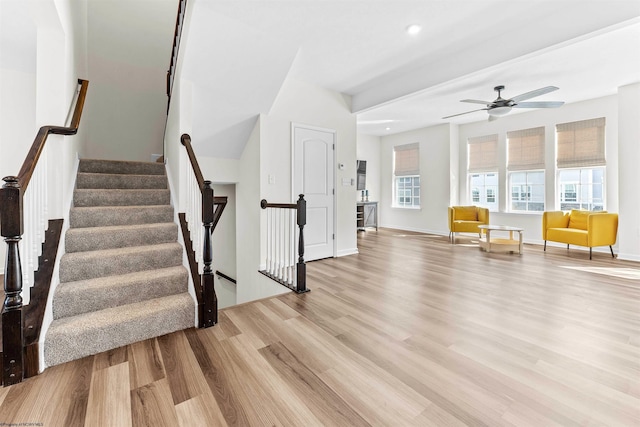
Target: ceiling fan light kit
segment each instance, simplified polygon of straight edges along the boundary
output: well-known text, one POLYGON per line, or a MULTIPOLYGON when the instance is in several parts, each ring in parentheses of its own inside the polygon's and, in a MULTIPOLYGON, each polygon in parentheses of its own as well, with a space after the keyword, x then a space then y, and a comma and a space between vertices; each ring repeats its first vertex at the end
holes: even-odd
POLYGON ((557 90, 559 89, 554 86, 548 86, 519 95, 509 99, 502 99, 501 92, 506 86, 500 85, 493 88, 498 93, 498 97, 493 101, 486 101, 471 99, 460 100, 461 102, 482 104, 487 107, 466 112, 443 117, 445 119, 470 113, 483 110, 488 112, 490 122, 509 113, 514 108, 556 108, 562 106, 565 102, 557 101, 527 102, 519 102, 557 90))
POLYGON ((512 107, 508 106, 504 106, 500 107, 496 107, 488 110, 488 114, 494 116, 503 116, 509 113, 512 109, 512 107))

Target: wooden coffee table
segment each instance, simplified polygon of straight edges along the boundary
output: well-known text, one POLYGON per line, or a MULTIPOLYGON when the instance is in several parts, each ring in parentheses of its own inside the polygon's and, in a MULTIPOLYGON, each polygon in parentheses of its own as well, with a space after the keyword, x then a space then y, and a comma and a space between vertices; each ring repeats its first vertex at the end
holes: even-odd
POLYGON ((522 254, 523 244, 523 229, 516 227, 500 225, 480 225, 478 228, 485 231, 485 236, 481 238, 479 242, 480 248, 488 252, 518 252, 518 254, 522 254), (501 238, 491 237, 492 231, 509 232, 509 238, 501 238), (514 232, 518 232, 519 236, 518 240, 514 239, 514 232))

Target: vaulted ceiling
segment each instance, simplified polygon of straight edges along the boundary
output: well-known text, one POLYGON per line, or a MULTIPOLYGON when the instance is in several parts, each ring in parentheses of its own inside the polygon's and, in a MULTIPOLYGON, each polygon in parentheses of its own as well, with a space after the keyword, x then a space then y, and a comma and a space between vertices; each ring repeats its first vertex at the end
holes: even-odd
MULTIPOLYGON (((351 95, 353 112, 357 115, 359 132, 382 135, 448 122, 441 117, 475 109, 473 105, 459 103, 460 99, 494 100, 493 86, 505 85, 504 97, 510 97, 545 86, 559 86, 560 90, 534 100, 560 100, 570 103, 616 93, 617 87, 640 81, 640 3, 636 0, 611 1, 481 0, 307 0, 285 1, 218 0, 214 2, 194 0, 189 32, 184 76, 192 80, 203 103, 194 107, 194 132, 198 127, 213 140, 218 136, 245 135, 259 113, 267 113, 284 79, 290 77, 351 95), (423 30, 413 37, 404 30, 411 24, 419 24, 423 30), (220 126, 210 126, 217 120, 220 126)), ((482 111, 450 119, 455 123, 486 120, 486 113, 482 111)), ((238 153, 220 153, 213 142, 210 154, 236 157, 238 153)))

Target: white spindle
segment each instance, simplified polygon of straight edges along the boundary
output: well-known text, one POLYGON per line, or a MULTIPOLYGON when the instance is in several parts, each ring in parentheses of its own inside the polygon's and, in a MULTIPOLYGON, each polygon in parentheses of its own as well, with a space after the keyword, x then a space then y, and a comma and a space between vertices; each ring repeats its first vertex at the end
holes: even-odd
POLYGON ((297 213, 295 209, 277 208, 266 208, 266 247, 265 272, 291 287, 295 287, 297 280, 296 270, 298 229, 297 224, 297 213))

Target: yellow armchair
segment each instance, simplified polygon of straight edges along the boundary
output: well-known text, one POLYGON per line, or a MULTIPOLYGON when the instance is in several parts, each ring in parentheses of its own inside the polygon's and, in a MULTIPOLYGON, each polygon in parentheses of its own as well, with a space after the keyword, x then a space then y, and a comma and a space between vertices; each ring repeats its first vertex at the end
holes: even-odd
POLYGON ((452 243, 455 243, 455 232, 462 232, 477 233, 481 236, 479 225, 489 225, 489 209, 475 206, 453 206, 448 208, 449 238, 452 243))
POLYGON ((544 242, 544 249, 546 252, 546 244, 547 240, 561 243, 567 243, 567 250, 570 244, 581 246, 589 247, 590 259, 592 258, 592 248, 598 246, 609 246, 612 256, 615 257, 612 246, 616 242, 618 222, 618 214, 601 211, 597 212, 578 210, 573 210, 569 212, 557 211, 549 211, 543 213, 542 222, 542 230, 544 242))

